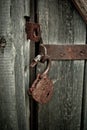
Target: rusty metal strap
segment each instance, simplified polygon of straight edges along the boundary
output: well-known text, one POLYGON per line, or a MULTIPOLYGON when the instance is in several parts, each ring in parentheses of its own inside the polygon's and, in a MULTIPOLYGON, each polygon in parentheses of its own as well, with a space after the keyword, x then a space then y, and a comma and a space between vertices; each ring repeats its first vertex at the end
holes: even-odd
MULTIPOLYGON (((47 49, 48 55, 50 55, 51 59, 54 60, 83 60, 87 59, 87 45, 45 45, 47 49)), ((44 52, 43 48, 40 47, 40 52, 44 53, 43 50, 44 52)))

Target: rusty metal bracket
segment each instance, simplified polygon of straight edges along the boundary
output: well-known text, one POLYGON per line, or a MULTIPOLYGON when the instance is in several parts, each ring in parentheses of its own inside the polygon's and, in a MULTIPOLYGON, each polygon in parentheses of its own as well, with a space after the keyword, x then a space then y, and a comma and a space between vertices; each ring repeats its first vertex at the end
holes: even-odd
POLYGON ((27 39, 29 39, 35 42, 38 42, 39 41, 41 36, 40 25, 38 23, 30 22, 29 18, 25 16, 26 22, 26 23, 25 27, 26 25, 25 29, 27 34, 27 39))
MULTIPOLYGON (((50 57, 52 60, 83 60, 87 59, 87 45, 45 45, 45 46, 47 49, 47 53, 50 57)), ((44 55, 44 49, 40 46, 39 50, 41 54, 42 52, 44 55)))

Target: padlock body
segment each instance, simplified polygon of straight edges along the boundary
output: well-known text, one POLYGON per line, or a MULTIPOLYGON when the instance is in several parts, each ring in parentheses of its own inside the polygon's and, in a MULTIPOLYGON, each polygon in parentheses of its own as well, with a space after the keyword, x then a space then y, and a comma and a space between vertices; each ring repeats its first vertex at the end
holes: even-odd
POLYGON ((35 80, 30 89, 31 91, 32 96, 37 102, 42 103, 40 104, 46 103, 51 99, 53 92, 53 83, 50 78, 46 75, 42 76, 43 77, 39 76, 42 77, 38 79, 38 78, 35 80))

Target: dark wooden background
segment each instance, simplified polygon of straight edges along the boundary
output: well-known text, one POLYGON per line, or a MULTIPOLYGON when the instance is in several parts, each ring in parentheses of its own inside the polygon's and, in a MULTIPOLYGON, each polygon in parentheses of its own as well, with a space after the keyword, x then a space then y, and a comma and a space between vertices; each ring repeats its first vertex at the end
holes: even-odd
POLYGON ((25 22, 24 15, 31 16, 32 21, 36 21, 40 23, 42 32, 42 37, 45 44, 64 44, 62 45, 71 44, 86 44, 86 25, 70 0, 17 0, 0 0, 0 38, 4 37, 6 41, 6 45, 5 49, 0 48, 0 130, 87 130, 87 95, 87 79, 86 81, 87 75, 87 61, 52 61, 51 69, 49 75, 52 79, 54 84, 54 94, 51 101, 48 104, 44 105, 37 104, 37 103, 27 96, 27 90, 29 86, 35 78, 35 72, 41 72, 45 65, 38 64, 37 70, 33 69, 33 70, 29 69, 29 63, 35 55, 36 50, 34 43, 26 40, 25 26, 25 22))

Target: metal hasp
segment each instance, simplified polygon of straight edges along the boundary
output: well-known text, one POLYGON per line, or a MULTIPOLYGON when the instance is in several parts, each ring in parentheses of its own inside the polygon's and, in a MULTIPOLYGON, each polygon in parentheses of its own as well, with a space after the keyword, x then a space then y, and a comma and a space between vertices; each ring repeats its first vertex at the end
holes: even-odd
POLYGON ((85 21, 87 25, 87 0, 72 0, 72 1, 79 12, 85 21))
MULTIPOLYGON (((48 49, 47 50, 48 55, 50 55, 50 58, 53 60, 83 60, 87 59, 87 45, 46 45, 44 46, 48 49)), ((39 49, 40 53, 44 53, 44 49, 40 46, 40 51, 39 49)))
POLYGON ((27 39, 29 39, 35 42, 38 42, 40 39, 41 34, 40 33, 40 25, 37 23, 30 22, 26 20, 26 28, 25 28, 27 35, 27 39))

